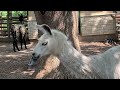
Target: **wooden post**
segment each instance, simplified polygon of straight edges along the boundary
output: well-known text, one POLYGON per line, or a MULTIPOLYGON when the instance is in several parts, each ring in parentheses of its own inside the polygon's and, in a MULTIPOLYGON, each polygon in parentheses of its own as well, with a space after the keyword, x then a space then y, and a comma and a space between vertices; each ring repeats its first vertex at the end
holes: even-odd
POLYGON ((12 15, 12 11, 7 11, 7 25, 8 37, 9 41, 10 39, 10 22, 11 20, 10 19, 12 15))
POLYGON ((9 26, 9 16, 10 12, 9 14, 10 11, 7 11, 7 27, 8 35, 8 39, 10 39, 10 35, 9 26))
POLYGON ((28 14, 29 14, 27 10, 27 20, 28 18, 28 14))
POLYGON ((78 23, 79 25, 78 24, 79 34, 81 34, 81 22, 80 11, 78 11, 78 16, 79 20, 78 23))

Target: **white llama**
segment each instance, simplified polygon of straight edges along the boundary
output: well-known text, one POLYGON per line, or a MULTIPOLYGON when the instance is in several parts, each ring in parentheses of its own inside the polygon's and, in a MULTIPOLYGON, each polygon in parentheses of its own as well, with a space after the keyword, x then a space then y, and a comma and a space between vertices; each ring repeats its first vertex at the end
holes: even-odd
POLYGON ((64 34, 57 30, 50 29, 50 28, 48 25, 44 24, 40 25, 36 25, 38 26, 36 27, 44 33, 39 39, 38 43, 34 49, 33 51, 32 58, 32 59, 29 65, 33 65, 36 60, 40 57, 50 54, 54 55, 58 57, 60 61, 64 66, 70 73, 72 75, 76 78, 81 79, 119 79, 120 77, 120 46, 116 46, 112 48, 101 54, 97 55, 90 56, 88 57, 84 55, 79 53, 71 44, 68 40, 68 39, 64 34))

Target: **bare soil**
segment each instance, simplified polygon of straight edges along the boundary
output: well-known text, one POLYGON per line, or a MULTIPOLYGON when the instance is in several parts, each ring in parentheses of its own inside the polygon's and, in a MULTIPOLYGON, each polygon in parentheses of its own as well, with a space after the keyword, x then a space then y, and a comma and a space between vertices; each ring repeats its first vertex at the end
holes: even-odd
MULTIPOLYGON (((3 43, 0 42, 0 79, 28 79, 33 78, 30 76, 34 73, 29 71, 28 70, 27 65, 31 57, 31 54, 33 49, 36 44, 35 42, 30 42, 32 43, 27 45, 28 49, 24 49, 24 45, 23 48, 23 50, 15 52, 14 53, 12 43, 5 43, 1 42, 3 43)), ((88 56, 90 55, 94 55, 97 54, 102 53, 112 47, 114 46, 110 45, 106 45, 101 42, 80 42, 81 49, 82 53, 88 56)))
POLYGON ((24 45, 23 44, 23 49, 20 51, 15 52, 13 51, 13 47, 12 43, 0 43, 0 79, 27 79, 31 78, 30 71, 29 73, 27 72, 28 68, 27 70, 28 66, 27 65, 30 59, 33 48, 35 46, 33 42, 30 42, 32 43, 27 45, 28 49, 25 49, 24 45))
POLYGON ((82 53, 87 56, 92 55, 97 55, 97 54, 105 52, 105 51, 114 46, 115 45, 111 45, 107 43, 104 44, 103 42, 80 42, 81 50, 82 53))

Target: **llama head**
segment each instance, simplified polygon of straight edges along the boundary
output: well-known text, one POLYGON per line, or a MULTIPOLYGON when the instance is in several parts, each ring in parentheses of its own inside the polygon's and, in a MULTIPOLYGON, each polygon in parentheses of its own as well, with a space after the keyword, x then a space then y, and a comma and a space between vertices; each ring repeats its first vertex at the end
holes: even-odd
POLYGON ((10 32, 14 32, 15 26, 13 25, 11 25, 10 30, 10 32))
POLYGON ((55 37, 55 33, 51 30, 49 26, 45 24, 41 24, 43 25, 37 25, 37 27, 41 32, 42 30, 43 34, 38 40, 38 42, 33 51, 32 56, 32 60, 31 60, 29 65, 33 65, 34 63, 35 62, 39 59, 37 58, 44 56, 52 54, 56 54, 56 48, 58 48, 58 42, 55 37))

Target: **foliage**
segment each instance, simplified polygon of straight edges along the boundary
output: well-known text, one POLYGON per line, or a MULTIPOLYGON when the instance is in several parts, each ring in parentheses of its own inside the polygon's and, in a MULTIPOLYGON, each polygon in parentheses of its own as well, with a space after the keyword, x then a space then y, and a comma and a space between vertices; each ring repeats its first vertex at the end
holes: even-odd
POLYGON ((2 17, 6 17, 7 15, 7 11, 0 11, 0 16, 2 17))
MULTIPOLYGON (((27 11, 12 11, 12 16, 14 17, 18 17, 20 13, 21 14, 24 16, 27 16, 27 11)), ((7 11, 0 11, 0 16, 5 17, 7 17, 7 11)))
POLYGON ((12 16, 14 17, 18 17, 20 13, 21 14, 24 16, 27 16, 27 11, 12 11, 12 16))

